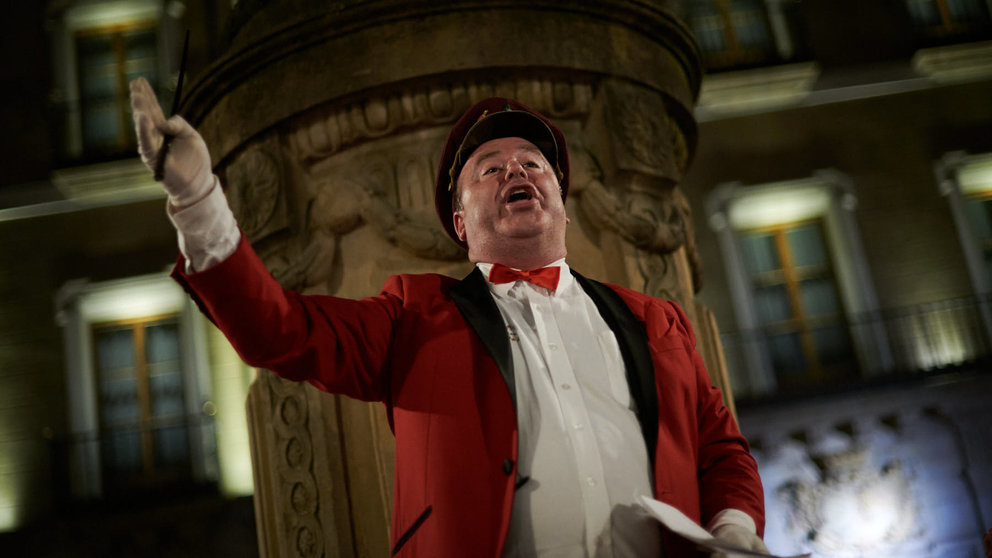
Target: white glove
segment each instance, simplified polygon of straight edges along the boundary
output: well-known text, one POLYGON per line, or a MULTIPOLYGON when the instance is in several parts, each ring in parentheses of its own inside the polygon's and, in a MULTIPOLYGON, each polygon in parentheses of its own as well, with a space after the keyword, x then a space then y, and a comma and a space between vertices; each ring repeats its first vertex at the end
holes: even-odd
POLYGON ((174 136, 167 154, 162 182, 172 204, 176 208, 186 207, 202 199, 210 190, 214 182, 208 148, 199 133, 178 114, 166 120, 153 90, 145 78, 140 77, 130 83, 130 96, 134 122, 138 141, 138 150, 144 164, 154 171, 159 150, 163 147, 165 133, 174 136))
MULTIPOLYGON (((720 525, 713 530, 712 535, 717 539, 723 542, 730 544, 749 550, 768 552, 768 551, 761 538, 749 530, 741 526, 729 523, 720 525)), ((710 558, 725 558, 732 555, 724 553, 713 553, 710 558)))

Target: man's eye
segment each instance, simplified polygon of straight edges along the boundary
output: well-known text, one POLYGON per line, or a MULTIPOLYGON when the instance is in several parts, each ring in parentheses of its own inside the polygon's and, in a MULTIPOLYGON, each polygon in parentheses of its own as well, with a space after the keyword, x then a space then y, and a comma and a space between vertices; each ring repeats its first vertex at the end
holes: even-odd
POLYGON ((488 167, 490 168, 486 168, 483 172, 483 176, 484 175, 492 174, 499 171, 499 167, 488 167))
POLYGON ((524 166, 530 168, 538 168, 540 165, 536 162, 532 161, 524 162, 524 166))

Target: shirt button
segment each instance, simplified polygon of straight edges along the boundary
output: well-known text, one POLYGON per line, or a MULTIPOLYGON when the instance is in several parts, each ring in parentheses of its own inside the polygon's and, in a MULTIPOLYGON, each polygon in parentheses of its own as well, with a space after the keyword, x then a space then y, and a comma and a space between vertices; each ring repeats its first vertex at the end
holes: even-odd
POLYGON ((574 425, 573 425, 576 430, 580 430, 583 428, 583 424, 581 423, 574 423, 574 425))
POLYGON ((591 477, 587 477, 586 481, 588 485, 588 486, 592 487, 596 486, 596 480, 591 477))
POLYGON ((553 351, 557 350, 558 346, 557 344, 552 343, 548 345, 549 349, 549 350, 553 351))
POLYGON ((571 388, 570 384, 566 383, 565 383, 561 385, 561 387, 563 390, 567 390, 571 389, 571 388))

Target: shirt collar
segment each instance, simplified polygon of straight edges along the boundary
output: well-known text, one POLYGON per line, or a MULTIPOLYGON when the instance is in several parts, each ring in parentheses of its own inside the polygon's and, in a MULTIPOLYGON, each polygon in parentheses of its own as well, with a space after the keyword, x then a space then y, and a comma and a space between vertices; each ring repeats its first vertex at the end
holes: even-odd
MULTIPOLYGON (((493 263, 476 262, 476 266, 483 274, 489 287, 490 291, 499 296, 504 296, 515 286, 522 283, 529 285, 533 288, 547 292, 547 290, 530 284, 530 283, 518 281, 514 283, 510 283, 496 284, 489 282, 488 277, 493 263)), ((575 281, 570 272, 570 268, 565 261, 565 258, 562 258, 542 267, 557 267, 561 268, 558 287, 552 294, 560 294, 571 288, 575 281)))

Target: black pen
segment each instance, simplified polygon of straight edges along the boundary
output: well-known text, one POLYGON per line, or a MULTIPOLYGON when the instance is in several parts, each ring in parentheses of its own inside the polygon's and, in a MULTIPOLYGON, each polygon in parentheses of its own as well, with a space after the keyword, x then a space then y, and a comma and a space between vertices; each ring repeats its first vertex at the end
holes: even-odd
MULTIPOLYGON (((170 116, 175 115, 177 113, 181 99, 188 49, 189 37, 189 30, 186 30, 177 85, 174 97, 170 116)), ((157 181, 162 181, 164 177, 164 170, 165 162, 171 143, 175 136, 168 134, 164 134, 164 139, 163 144, 158 154, 154 170, 154 179, 157 181)))

